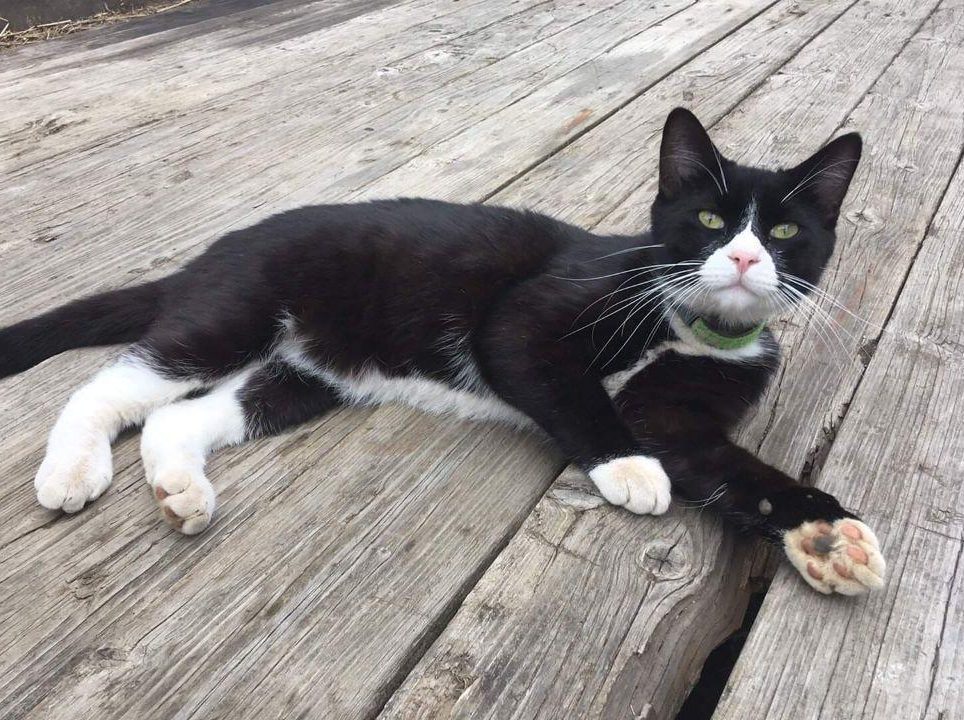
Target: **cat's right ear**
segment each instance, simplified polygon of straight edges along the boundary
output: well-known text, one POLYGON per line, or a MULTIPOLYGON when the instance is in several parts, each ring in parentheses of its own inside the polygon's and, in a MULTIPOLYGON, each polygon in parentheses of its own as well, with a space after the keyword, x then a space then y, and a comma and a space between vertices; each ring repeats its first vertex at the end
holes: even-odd
POLYGON ((796 195, 802 195, 810 199, 817 207, 825 224, 832 228, 836 223, 839 212, 862 153, 862 141, 859 133, 851 132, 834 139, 801 164, 789 171, 794 186, 784 198, 783 202, 796 195))
POLYGON ((710 176, 721 194, 725 192, 725 182, 722 167, 723 160, 703 126, 693 113, 681 106, 671 111, 664 125, 660 150, 659 179, 659 193, 667 198, 673 198, 687 182, 710 176))

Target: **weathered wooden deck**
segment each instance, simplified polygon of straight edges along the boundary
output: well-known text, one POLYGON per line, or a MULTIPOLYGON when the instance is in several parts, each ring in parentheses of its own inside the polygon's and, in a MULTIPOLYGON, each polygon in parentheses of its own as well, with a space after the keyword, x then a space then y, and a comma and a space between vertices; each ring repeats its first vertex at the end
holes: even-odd
MULTIPOLYGON (((891 572, 885 591, 859 600, 818 596, 781 566, 716 713, 719 718, 964 718, 964 422, 964 168, 964 0, 825 0, 817 2, 726 0, 338 0, 310 2, 240 0, 0 54, 0 325, 69 298, 165 274, 227 230, 299 204, 406 194, 529 206, 587 226, 631 231, 646 225, 661 121, 677 103, 693 108, 727 152, 753 162, 792 163, 846 126, 863 132, 867 148, 840 224, 840 247, 823 285, 867 323, 826 305, 845 330, 832 345, 825 330, 800 320, 778 324, 786 350, 785 372, 741 432, 740 441, 792 474, 805 475, 862 512, 881 538, 891 572)), ((115 484, 103 498, 77 516, 57 516, 37 506, 31 484, 48 429, 70 391, 109 355, 89 350, 56 358, 0 386, 0 718, 672 718, 712 648, 740 624, 750 592, 766 578, 773 561, 710 517, 678 506, 662 518, 640 518, 602 504, 585 482, 537 439, 500 427, 460 423, 397 407, 343 411, 287 435, 222 453, 210 466, 221 500, 215 524, 200 537, 181 537, 161 522, 143 480, 134 436, 115 448, 115 484)))

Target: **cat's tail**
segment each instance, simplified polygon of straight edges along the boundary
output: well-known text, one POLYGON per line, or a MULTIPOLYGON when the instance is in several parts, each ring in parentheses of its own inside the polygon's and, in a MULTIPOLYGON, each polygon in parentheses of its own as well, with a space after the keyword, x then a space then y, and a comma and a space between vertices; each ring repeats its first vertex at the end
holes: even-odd
POLYGON ((139 339, 155 319, 165 279, 94 295, 72 302, 40 315, 0 329, 0 378, 14 375, 30 368, 50 357, 71 349, 133 342, 139 339))

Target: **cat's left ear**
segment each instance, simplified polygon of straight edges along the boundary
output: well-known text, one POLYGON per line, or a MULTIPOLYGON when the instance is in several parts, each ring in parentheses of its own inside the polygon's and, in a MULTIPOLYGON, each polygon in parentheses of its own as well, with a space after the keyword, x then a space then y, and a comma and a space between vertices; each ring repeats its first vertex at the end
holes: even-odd
POLYGON ((798 166, 789 171, 792 177, 791 191, 784 197, 784 201, 795 195, 802 194, 812 199, 821 213, 822 219, 827 226, 832 228, 836 223, 840 209, 861 156, 862 142, 860 135, 854 132, 836 138, 798 166))
POLYGON ((721 196, 727 191, 723 165, 724 161, 703 126, 693 113, 679 106, 669 113, 663 129, 660 151, 659 174, 659 192, 666 198, 675 198, 686 184, 711 181, 721 196))

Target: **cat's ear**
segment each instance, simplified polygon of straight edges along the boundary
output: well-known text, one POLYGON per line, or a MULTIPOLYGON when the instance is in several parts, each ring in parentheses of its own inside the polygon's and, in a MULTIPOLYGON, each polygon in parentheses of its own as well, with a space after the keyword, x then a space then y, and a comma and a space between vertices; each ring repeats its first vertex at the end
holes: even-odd
POLYGON ((726 189, 726 182, 722 167, 723 160, 703 126, 693 113, 684 108, 679 107, 670 112, 664 125, 660 150, 659 181, 659 193, 665 197, 673 199, 686 183, 698 180, 706 182, 712 181, 722 195, 726 189))
POLYGON ((862 142, 860 135, 856 132, 843 135, 833 140, 801 164, 789 171, 792 178, 791 189, 784 198, 784 201, 795 195, 802 195, 810 199, 820 211, 824 223, 829 227, 833 227, 836 223, 840 209, 861 156, 862 142))

